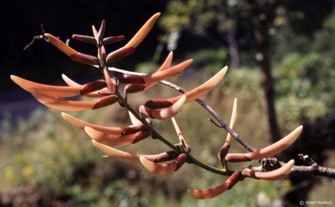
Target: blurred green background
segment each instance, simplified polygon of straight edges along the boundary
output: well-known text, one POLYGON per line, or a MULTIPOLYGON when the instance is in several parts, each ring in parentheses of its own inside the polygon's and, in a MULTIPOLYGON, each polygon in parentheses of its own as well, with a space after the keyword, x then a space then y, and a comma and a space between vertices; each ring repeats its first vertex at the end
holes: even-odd
MULTIPOLYGON (((334 202, 334 181, 326 178, 301 177, 272 182, 246 179, 229 191, 211 200, 199 201, 186 194, 189 188, 211 188, 224 182, 226 178, 215 175, 190 165, 185 165, 172 176, 158 177, 151 174, 139 165, 133 165, 108 158, 103 158, 101 152, 94 148, 86 134, 65 122, 58 111, 48 110, 11 82, 8 75, 13 74, 41 83, 62 85, 60 74, 64 73, 79 82, 85 82, 101 77, 98 71, 71 61, 54 47, 42 40, 37 41, 26 50, 22 50, 36 35, 40 35, 42 22, 46 31, 60 37, 64 41, 73 34, 91 34, 91 25, 99 26, 102 19, 107 19, 106 35, 124 34, 129 39, 151 15, 158 11, 163 13, 153 30, 133 54, 113 66, 141 72, 151 72, 158 68, 170 50, 174 50, 174 64, 189 58, 195 59, 191 67, 170 81, 178 84, 186 89, 191 89, 204 81, 227 64, 231 68, 220 86, 202 98, 229 122, 233 99, 238 97, 238 118, 236 131, 255 148, 261 148, 300 125, 304 125, 304 132, 295 145, 279 156, 283 159, 294 158, 299 163, 297 155, 301 153, 307 154, 320 164, 335 169, 335 92, 335 27, 334 0, 308 0, 278 1, 274 0, 236 1, 197 0, 174 1, 153 0, 127 1, 75 1, 12 1, 4 3, 0 8, 0 15, 2 47, 0 58, 0 110, 1 125, 0 144, 0 206, 209 206, 274 206, 283 202, 281 206, 298 206, 300 201, 330 201, 334 202), (276 111, 271 115, 271 103, 276 111)), ((211 117, 195 102, 186 106, 176 118, 195 156, 207 163, 219 167, 217 154, 227 134, 206 120, 211 117)), ((89 122, 111 126, 128 125, 129 121, 125 110, 115 105, 99 110, 70 114, 89 122)), ((165 87, 158 86, 145 92, 130 96, 129 102, 136 106, 151 98, 168 97, 176 93, 165 87)), ((142 153, 167 151, 164 145, 155 140, 147 139, 135 145, 122 148, 127 151, 142 153)), ((170 140, 178 142, 170 123, 154 122, 158 130, 170 140)), ((95 55, 95 48, 71 40, 70 45, 80 51, 95 55)), ((235 142, 230 150, 235 151, 244 150, 235 142)), ((106 49, 110 50, 123 46, 121 42, 106 49)))

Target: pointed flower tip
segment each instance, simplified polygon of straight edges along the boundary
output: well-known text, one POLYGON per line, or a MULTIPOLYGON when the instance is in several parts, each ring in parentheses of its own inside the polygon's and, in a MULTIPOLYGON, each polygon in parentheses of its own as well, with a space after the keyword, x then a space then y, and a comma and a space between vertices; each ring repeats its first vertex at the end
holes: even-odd
POLYGON ((60 50, 67 55, 71 57, 73 55, 77 54, 78 52, 69 46, 67 45, 59 39, 56 37, 48 33, 45 33, 44 36, 47 37, 50 42, 56 47, 60 50))
POLYGON ((302 125, 293 130, 290 134, 289 134, 283 138, 276 142, 268 146, 256 151, 247 153, 235 153, 229 154, 226 156, 226 160, 230 162, 241 162, 246 161, 263 159, 264 158, 273 156, 281 152, 286 149, 294 143, 298 138, 302 131, 303 127, 302 125))
POLYGON ((193 189, 195 190, 188 190, 188 194, 189 193, 194 197, 198 199, 209 199, 217 196, 223 193, 228 190, 229 190, 234 186, 240 181, 243 179, 239 171, 235 171, 224 183, 216 187, 209 189, 199 190, 193 189))
POLYGON ((271 171, 262 172, 254 171, 251 169, 247 168, 242 170, 242 175, 253 178, 267 180, 278 180, 283 178, 289 174, 294 166, 295 162, 293 159, 291 160, 281 167, 275 170, 271 171))
POLYGON ((157 18, 161 15, 161 12, 158 12, 153 15, 153 16, 157 18))
POLYGON ((136 48, 144 39, 148 34, 157 20, 161 13, 159 13, 159 12, 155 14, 148 20, 146 22, 138 31, 133 37, 125 46, 126 47, 131 47, 136 48))
POLYGON ((127 161, 133 163, 138 163, 139 161, 139 155, 135 154, 127 153, 129 152, 122 151, 106 145, 98 142, 94 140, 92 140, 92 144, 102 152, 108 157, 110 157, 124 161, 127 161))
MULTIPOLYGON (((213 76, 211 78, 201 85, 197 87, 186 93, 187 98, 187 102, 193 101, 211 90, 216 86, 218 85, 225 75, 227 71, 227 67, 225 67, 222 69, 213 76)), ((172 98, 168 100, 171 102, 175 102, 175 98, 172 98)))

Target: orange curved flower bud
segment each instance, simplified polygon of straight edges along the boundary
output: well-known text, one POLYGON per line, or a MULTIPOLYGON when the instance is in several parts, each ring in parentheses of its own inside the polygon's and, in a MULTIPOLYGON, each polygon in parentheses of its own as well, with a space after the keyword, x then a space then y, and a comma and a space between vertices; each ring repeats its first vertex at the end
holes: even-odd
POLYGON ((72 86, 82 86, 82 85, 74 81, 64 74, 62 74, 62 78, 67 85, 72 86))
MULTIPOLYGON (((220 70, 220 71, 207 81, 201 85, 188 92, 185 94, 187 97, 187 102, 193 101, 211 90, 217 85, 218 85, 225 75, 228 69, 227 66, 220 70)), ((174 103, 178 96, 167 100, 173 103, 174 103)))
POLYGON ((164 157, 165 159, 165 161, 171 161, 169 160, 174 159, 178 156, 173 157, 174 155, 173 151, 165 152, 158 154, 149 155, 141 154, 135 154, 119 150, 114 148, 98 142, 94 140, 92 140, 93 145, 99 149, 101 151, 107 156, 110 157, 124 161, 127 161, 133 163, 140 163, 139 157, 144 157, 147 159, 151 161, 155 161, 159 159, 161 158, 159 157, 164 157), (170 155, 172 156, 171 158, 167 158, 166 155, 170 155))
POLYGON ((87 122, 76 118, 66 113, 62 112, 61 114, 63 118, 67 121, 72 125, 78 128, 83 129, 87 126, 104 133, 114 134, 117 135, 121 135, 121 134, 124 130, 124 128, 122 127, 114 127, 98 125, 87 122))
POLYGON ((45 33, 44 36, 47 37, 50 42, 60 50, 67 55, 71 57, 73 55, 77 54, 78 52, 69 46, 67 45, 59 39, 56 37, 48 33, 45 33))
MULTIPOLYGON (((226 139, 226 141, 221 148, 218 154, 218 157, 223 167, 224 165, 225 167, 225 157, 227 154, 230 148, 230 144, 232 139, 232 137, 230 133, 228 133, 226 139)), ((232 113, 230 123, 230 128, 234 130, 236 122, 237 116, 237 100, 235 97, 234 101, 232 113)))
POLYGON ((249 177, 257 179, 270 180, 276 180, 281 179, 288 175, 291 171, 294 165, 294 160, 291 160, 281 167, 275 170, 271 171, 261 172, 251 170, 253 169, 247 168, 243 169, 242 172, 243 175, 249 177))
POLYGON ((118 61, 133 53, 135 50, 135 48, 133 47, 123 47, 119 49, 112 52, 107 55, 106 62, 109 63, 117 62, 118 61))
POLYGON ((41 103, 47 106, 48 107, 58 110, 65 111, 81 111, 100 108, 111 104, 116 102, 118 97, 114 96, 105 97, 101 99, 90 101, 74 101, 62 99, 60 99, 42 94, 42 93, 35 92, 31 92, 34 97, 41 103))
POLYGON ((218 85, 225 75, 227 71, 227 66, 220 70, 220 71, 207 81, 201 85, 184 94, 170 98, 165 99, 151 100, 152 103, 160 102, 164 102, 169 103, 167 102, 174 103, 182 96, 185 95, 186 97, 186 103, 196 100, 198 98, 211 90, 217 85, 218 85))
POLYGON ((102 132, 97 130, 90 127, 84 127, 85 132, 93 139, 98 142, 111 146, 121 146, 130 144, 135 143, 146 138, 151 134, 150 131, 146 130, 141 131, 134 134, 124 135, 116 135, 105 133, 102 132))
POLYGON ((228 154, 225 158, 227 161, 234 162, 240 162, 244 161, 257 160, 272 156, 277 154, 284 150, 293 144, 302 132, 303 126, 299 126, 289 134, 285 137, 278 141, 266 147, 256 151, 247 153, 232 153, 228 154))
POLYGON ((179 169, 182 165, 186 162, 187 158, 186 154, 182 153, 183 154, 178 155, 177 159, 174 160, 174 161, 167 163, 156 163, 149 160, 145 157, 144 156, 140 156, 140 160, 143 166, 149 171, 157 175, 164 176, 162 175, 167 175, 172 173, 179 169))
MULTIPOLYGON (((237 116, 237 99, 235 98, 234 100, 232 113, 231 115, 230 128, 234 130, 236 124, 237 116)), ((230 133, 227 134, 226 142, 229 144, 231 143, 232 137, 230 133)))
MULTIPOLYGON (((157 72, 165 70, 169 68, 170 68, 172 62, 173 56, 173 52, 171 51, 168 55, 167 57, 163 63, 157 71, 157 72)), ((147 89, 152 87, 158 83, 159 82, 148 82, 150 83, 145 83, 145 88, 147 89)))
POLYGON ((124 47, 131 47, 136 48, 144 39, 150 31, 154 25, 156 21, 160 15, 160 13, 156 13, 148 20, 147 21, 138 31, 133 37, 124 47))
POLYGON ((124 135, 133 134, 146 129, 144 125, 142 123, 140 124, 127 126, 125 127, 115 127, 99 125, 87 122, 74 117, 66 113, 62 112, 62 117, 72 125, 78 128, 82 129, 86 126, 90 127, 98 131, 109 134, 120 135, 124 135))
POLYGON ((230 189, 239 181, 243 179, 243 178, 240 173, 241 172, 235 171, 226 181, 226 182, 214 188, 210 189, 201 190, 189 189, 188 192, 189 193, 194 197, 198 199, 209 199, 217 196, 230 189))
POLYGON ((81 86, 55 86, 37 83, 11 74, 10 78, 18 85, 22 88, 29 92, 36 92, 50 96, 59 97, 70 97, 80 95, 81 86))
POLYGON ((192 59, 189 59, 172 67, 162 70, 154 72, 154 73, 143 76, 143 77, 145 84, 147 84, 151 85, 152 83, 156 83, 167 78, 179 73, 190 65, 193 61, 192 59))
POLYGON ((96 102, 97 101, 73 101, 61 99, 59 99, 52 97, 39 93, 35 92, 31 92, 34 97, 41 103, 51 108, 64 111, 81 111, 91 109, 95 106, 96 102))
POLYGON ((139 108, 140 113, 141 113, 151 118, 159 119, 160 120, 164 120, 169 119, 174 116, 180 111, 182 106, 186 103, 186 96, 181 96, 181 98, 172 105, 166 108, 160 109, 151 109, 142 105, 139 108))

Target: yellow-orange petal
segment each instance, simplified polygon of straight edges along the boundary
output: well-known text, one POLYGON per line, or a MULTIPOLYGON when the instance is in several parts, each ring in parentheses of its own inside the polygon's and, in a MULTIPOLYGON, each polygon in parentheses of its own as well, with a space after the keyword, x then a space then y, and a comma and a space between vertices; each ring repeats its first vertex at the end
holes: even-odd
POLYGON ((67 45, 56 37, 48 33, 45 33, 44 36, 47 37, 50 42, 60 50, 67 55, 71 57, 71 56, 77 54, 75 53, 79 53, 78 52, 69 46, 67 45))
POLYGON ((143 125, 141 121, 136 118, 135 115, 132 114, 132 112, 128 111, 129 116, 130 120, 131 121, 133 125, 143 125))
POLYGON ((51 108, 63 111, 82 111, 91 109, 95 106, 97 101, 73 101, 69 100, 59 99, 45 95, 40 93, 34 92, 32 92, 32 95, 41 103, 51 108))
POLYGON ((72 86, 80 86, 82 85, 74 81, 64 74, 62 74, 62 78, 67 85, 72 86))
MULTIPOLYGON (((232 113, 231 116, 230 124, 230 128, 234 130, 236 124, 237 116, 237 99, 235 98, 234 100, 232 113)), ((227 134, 226 143, 229 144, 230 144, 232 139, 232 137, 230 133, 227 134)))
POLYGON ((159 17, 161 13, 156 13, 148 20, 147 21, 138 31, 133 37, 124 47, 131 47, 136 48, 144 39, 148 34, 152 28, 159 17))
POLYGON ((157 71, 154 73, 143 76, 143 78, 146 84, 155 83, 159 82, 160 81, 179 73, 189 66, 193 61, 194 60, 190 59, 171 67, 164 70, 157 71))
MULTIPOLYGON (((98 142, 94 140, 92 140, 93 145, 96 147, 107 156, 110 157, 124 161, 127 161, 133 163, 140 163, 139 157, 140 158, 141 156, 151 161, 155 161, 155 160, 163 155, 174 155, 172 154, 167 152, 156 154, 149 155, 143 154, 139 154, 131 153, 116 149, 112 147, 98 142)), ((167 157, 163 157, 167 160, 168 159, 167 157)))
POLYGON ((288 175, 291 171, 295 163, 293 159, 291 160, 281 167, 275 170, 271 171, 262 172, 254 171, 248 168, 243 169, 242 171, 242 175, 258 179, 269 180, 276 180, 281 179, 288 175))
POLYGON ((140 156, 140 161, 145 168, 149 171, 157 175, 164 176, 162 175, 167 175, 173 173, 176 169, 178 164, 176 160, 172 161, 171 162, 162 164, 163 163, 155 163, 147 159, 146 157, 140 156))
POLYGON ((144 114, 151 118, 159 119, 160 120, 164 120, 169 119, 174 116, 180 111, 182 106, 186 103, 186 96, 184 95, 180 97, 178 101, 177 101, 172 105, 166 108, 160 109, 151 109, 141 105, 139 109, 140 113, 144 114))
POLYGON ((139 132, 134 134, 124 135, 116 135, 105 133, 102 132, 87 126, 88 127, 84 127, 85 132, 93 139, 98 142, 111 146, 121 146, 131 144, 137 141, 137 139, 138 139, 143 137, 139 137, 144 133, 139 132))
MULTIPOLYGON (((187 102, 193 101, 200 97, 211 90, 216 86, 218 85, 225 75, 228 69, 227 66, 220 70, 220 71, 207 81, 201 85, 184 94, 187 98, 187 102)), ((166 99, 168 101, 172 103, 176 102, 182 95, 181 95, 166 99)))
POLYGON ((228 161, 233 162, 237 162, 255 160, 262 159, 264 158, 273 156, 279 153, 287 148, 293 144, 297 139, 301 133, 303 128, 303 126, 299 126, 289 134, 283 138, 276 142, 268 146, 256 151, 247 153, 233 153, 227 154, 226 158, 224 158, 228 161))
POLYGON ((237 182, 241 180, 241 176, 239 172, 237 171, 236 170, 226 181, 226 182, 218 186, 211 189, 198 190, 196 189, 189 189, 188 192, 189 193, 194 197, 198 199, 209 199, 217 196, 232 188, 237 182))
POLYGON ((117 135, 121 135, 121 134, 124 130, 124 128, 122 127, 114 127, 99 125, 94 124, 81 120, 70 115, 66 113, 62 112, 62 117, 72 125, 78 128, 82 129, 86 126, 90 127, 96 130, 101 132, 106 133, 117 135))
POLYGON ((35 92, 46 95, 56 97, 70 97, 80 95, 80 93, 81 87, 77 86, 56 86, 43 84, 37 83, 11 74, 10 78, 18 85, 29 92, 35 92))
POLYGON ((117 159, 134 163, 139 163, 139 157, 142 156, 138 154, 134 154, 119 150, 114 148, 98 142, 94 140, 92 140, 93 145, 96 147, 105 154, 110 157, 116 158, 117 159))
MULTIPOLYGON (((173 57, 173 52, 171 51, 168 55, 164 62, 163 63, 157 71, 157 72, 162 71, 168 69, 171 65, 173 57)), ((145 88, 147 89, 152 87, 158 83, 156 82, 151 82, 149 83, 145 83, 145 88)))
POLYGON ((217 196, 221 194, 227 190, 228 190, 228 186, 229 187, 227 183, 224 183, 214 188, 210 189, 205 189, 201 190, 197 189, 189 189, 188 192, 189 193, 194 197, 198 199, 209 199, 217 196))

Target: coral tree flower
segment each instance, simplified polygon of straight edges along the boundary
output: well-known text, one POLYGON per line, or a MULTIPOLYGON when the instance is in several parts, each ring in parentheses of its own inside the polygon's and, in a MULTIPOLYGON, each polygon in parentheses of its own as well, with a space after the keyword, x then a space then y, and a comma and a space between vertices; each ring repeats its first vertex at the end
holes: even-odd
POLYGON ((216 86, 218 85, 225 75, 228 69, 227 66, 220 70, 220 71, 207 81, 201 85, 189 91, 184 94, 169 98, 163 99, 159 99, 151 100, 145 103, 145 107, 152 109, 163 108, 169 106, 170 106, 177 101, 183 96, 185 95, 186 97, 186 103, 193 101, 200 97, 211 90, 216 86))
POLYGON ((88 93, 105 87, 106 85, 104 81, 97 81, 90 83, 82 85, 64 86, 55 86, 43 84, 38 83, 21 78, 17 76, 11 75, 11 79, 18 85, 29 92, 41 103, 51 108, 64 111, 80 111, 92 109, 96 109, 110 105, 117 102, 118 98, 114 95, 105 96, 99 99, 88 101, 75 101, 63 99, 61 98, 71 97, 88 93))
MULTIPOLYGON (((218 157, 223 167, 225 167, 225 157, 227 154, 229 150, 231 141, 232 141, 232 137, 230 133, 228 133, 225 142, 221 148, 218 153, 218 157)), ((234 129, 236 124, 237 116, 237 99, 235 98, 234 100, 232 113, 230 122, 230 126, 229 126, 233 131, 234 129)))
POLYGON ((174 151, 170 151, 157 154, 139 154, 126 152, 98 142, 94 140, 92 140, 93 145, 96 147, 108 157, 117 159, 123 161, 125 161, 137 164, 141 163, 140 161, 140 157, 144 157, 148 160, 155 163, 169 161, 177 158, 178 154, 174 151))
POLYGON ((93 139, 98 142, 111 146, 120 146, 132 144, 140 141, 146 138, 152 134, 149 130, 145 130, 145 129, 138 132, 132 134, 120 135, 116 135, 99 131, 90 127, 86 126, 87 127, 84 127, 85 132, 93 139))
MULTIPOLYGON (((76 118, 66 113, 62 113, 63 118, 68 121, 71 125, 78 127, 76 128, 84 129, 87 134, 94 140, 98 142, 112 146, 120 146, 135 143, 144 139, 151 134, 149 130, 134 116, 129 112, 130 118, 133 124, 129 126, 123 127, 116 127, 104 126, 90 123, 76 118)), ((149 122, 151 120, 146 120, 149 122)))
POLYGON ((127 84, 125 93, 126 92, 132 92, 130 89, 135 89, 133 92, 139 92, 147 89, 150 88, 155 85, 159 82, 177 74, 181 72, 189 66, 193 61, 192 59, 187 60, 180 63, 176 65, 171 67, 166 67, 171 65, 170 64, 170 60, 168 58, 170 58, 170 54, 167 59, 157 71, 153 73, 144 75, 123 75, 123 78, 119 79, 121 83, 125 83, 127 84))
POLYGON ((168 163, 156 163, 152 161, 151 161, 144 156, 140 156, 140 160, 143 166, 149 171, 157 175, 163 176, 164 175, 168 175, 176 171, 187 161, 187 157, 186 154, 182 153, 176 158, 176 159, 168 163))
POLYGON ((99 61, 100 62, 98 58, 94 56, 78 52, 60 40, 56 37, 48 33, 45 33, 44 36, 47 37, 50 42, 56 47, 71 58, 74 61, 79 62, 84 64, 93 65, 99 65, 99 61))
POLYGON ((201 190, 195 189, 189 189, 188 192, 189 193, 194 197, 198 199, 209 199, 217 196, 232 188, 237 182, 243 179, 243 178, 240 173, 241 172, 236 171, 222 184, 214 188, 210 189, 205 189, 201 190))
POLYGON ((276 180, 281 179, 288 175, 291 171, 294 165, 294 160, 291 160, 284 165, 276 170, 263 172, 264 171, 255 171, 251 169, 247 168, 246 168, 242 170, 242 174, 246 177, 249 177, 257 179, 270 180, 276 180))
POLYGON ((147 117, 163 120, 169 119, 176 115, 181 109, 181 108, 186 102, 186 97, 184 94, 183 97, 182 95, 178 101, 177 101, 172 105, 166 108, 160 109, 151 109, 142 105, 139 108, 139 112, 147 116, 147 117))
POLYGON ((299 126, 289 134, 285 137, 274 143, 266 147, 259 150, 253 152, 243 153, 229 153, 225 158, 227 161, 232 162, 239 162, 246 161, 263 159, 264 158, 273 156, 279 153, 287 148, 293 144, 302 132, 303 126, 299 126))

